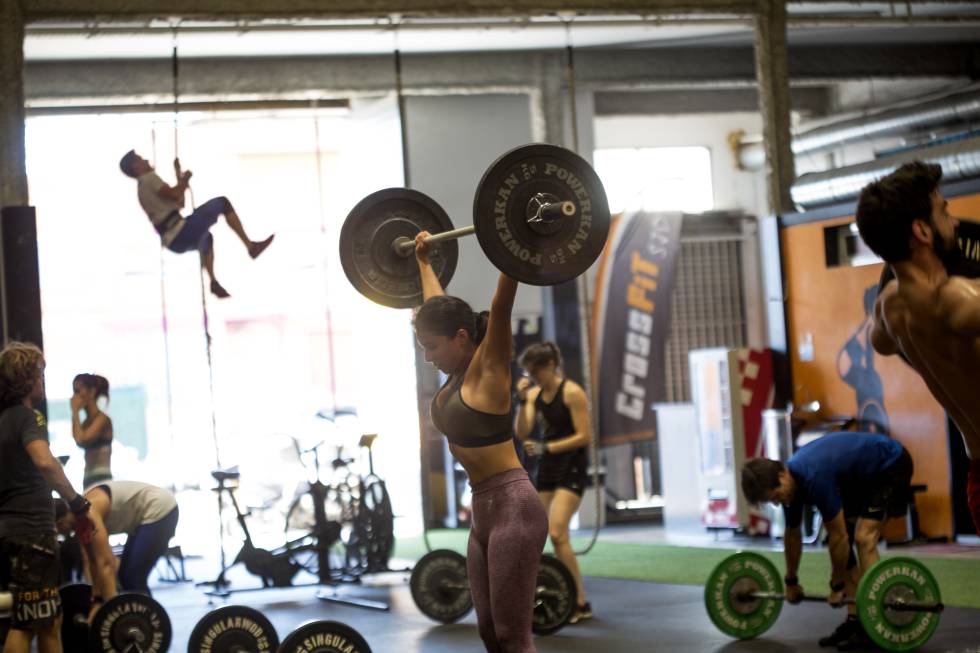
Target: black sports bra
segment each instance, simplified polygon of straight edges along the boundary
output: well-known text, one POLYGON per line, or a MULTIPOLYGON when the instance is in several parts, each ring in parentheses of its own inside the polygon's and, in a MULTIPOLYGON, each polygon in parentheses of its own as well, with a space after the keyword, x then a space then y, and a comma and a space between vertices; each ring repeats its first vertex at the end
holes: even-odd
POLYGON ((102 436, 96 440, 84 445, 78 445, 85 451, 87 451, 111 446, 113 438, 112 424, 110 420, 107 424, 102 436))
POLYGON ((470 448, 495 445, 512 439, 512 417, 510 413, 502 414, 494 414, 473 409, 464 402, 461 396, 461 387, 466 372, 455 376, 451 376, 435 395, 430 405, 430 417, 435 425, 447 438, 450 444, 470 448), (438 399, 444 391, 448 393, 441 408, 437 405, 438 399))

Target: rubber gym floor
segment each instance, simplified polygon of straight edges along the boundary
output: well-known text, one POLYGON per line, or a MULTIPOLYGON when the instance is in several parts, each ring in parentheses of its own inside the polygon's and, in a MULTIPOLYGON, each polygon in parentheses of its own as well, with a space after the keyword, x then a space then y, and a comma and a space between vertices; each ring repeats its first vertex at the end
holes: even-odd
MULTIPOLYGON (((708 547, 683 547, 602 540, 592 553, 582 559, 587 591, 596 613, 594 620, 562 629, 552 636, 535 638, 539 652, 603 651, 724 652, 753 652, 828 651, 817 646, 816 639, 832 631, 844 614, 821 604, 785 605, 775 626, 757 640, 735 641, 720 633, 710 622, 705 611, 702 586, 694 583, 708 575, 716 562, 732 552, 740 543, 718 543, 708 547), (607 577, 624 575, 632 568, 632 575, 672 582, 607 577)), ((409 573, 393 573, 373 576, 360 586, 345 585, 336 590, 341 594, 387 602, 392 609, 382 612, 318 601, 316 586, 235 593, 226 599, 210 599, 191 583, 154 586, 154 596, 165 606, 173 624, 173 651, 185 651, 193 625, 210 610, 223 605, 247 605, 263 612, 272 621, 282 639, 300 624, 317 619, 335 619, 356 628, 367 640, 375 653, 478 653, 483 651, 472 612, 457 624, 443 625, 430 621, 414 606, 408 586, 409 573)), ((948 606, 933 638, 919 651, 941 653, 980 653, 980 547, 954 547, 931 554, 903 548, 896 553, 918 557, 935 573, 948 606)), ((825 550, 815 550, 805 553, 800 580, 814 588, 824 573, 825 550)), ((420 540, 399 541, 397 565, 416 558, 425 550, 420 540)), ((435 547, 460 549, 466 534, 448 533, 431 538, 435 547)), ((237 569, 230 575, 235 588, 255 586, 255 579, 237 569)), ((208 576, 202 561, 191 561, 189 572, 198 581, 208 576)), ((765 553, 779 559, 778 550, 765 553)))

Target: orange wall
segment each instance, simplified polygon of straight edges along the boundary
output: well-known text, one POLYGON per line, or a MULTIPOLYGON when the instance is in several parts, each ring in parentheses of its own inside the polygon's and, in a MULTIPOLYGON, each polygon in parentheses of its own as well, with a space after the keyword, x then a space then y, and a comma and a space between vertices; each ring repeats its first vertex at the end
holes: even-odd
MULTIPOLYGON (((825 227, 853 222, 853 215, 819 222, 783 228, 781 234, 786 292, 788 338, 793 379, 794 403, 820 400, 823 414, 857 414, 855 391, 841 379, 838 369, 838 353, 864 320, 863 295, 865 289, 878 281, 882 265, 826 268, 823 233, 825 227), (799 346, 807 333, 813 334, 813 361, 802 362, 799 357, 799 346)), ((881 357, 875 353, 874 366, 883 381, 885 406, 892 435, 908 449, 915 463, 914 483, 927 484, 927 491, 917 496, 922 531, 931 536, 952 535, 949 464, 945 413, 932 397, 919 377, 897 357, 881 357)), ((980 220, 980 195, 949 198, 951 214, 980 220)), ((890 536, 901 537, 899 530, 890 536)))

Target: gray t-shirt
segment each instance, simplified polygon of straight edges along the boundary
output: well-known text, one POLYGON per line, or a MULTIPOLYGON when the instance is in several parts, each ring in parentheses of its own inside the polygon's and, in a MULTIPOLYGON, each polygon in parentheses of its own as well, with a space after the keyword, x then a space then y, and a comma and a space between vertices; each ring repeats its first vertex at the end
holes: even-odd
POLYGON ((110 510, 105 523, 108 535, 124 533, 132 535, 139 526, 154 523, 166 517, 177 505, 174 495, 165 489, 145 483, 134 481, 114 481, 99 483, 92 487, 106 489, 111 501, 110 510))
POLYGON ((36 440, 48 441, 47 423, 42 413, 18 404, 5 410, 0 415, 0 537, 51 532, 55 531, 52 490, 28 454, 25 446, 36 440))
MULTIPOLYGON (((166 222, 170 215, 182 207, 182 203, 162 197, 158 192, 166 184, 153 170, 137 178, 138 190, 138 199, 141 206, 155 228, 166 222)), ((172 242, 183 227, 184 219, 179 219, 174 221, 161 237, 164 245, 168 245, 172 242)))

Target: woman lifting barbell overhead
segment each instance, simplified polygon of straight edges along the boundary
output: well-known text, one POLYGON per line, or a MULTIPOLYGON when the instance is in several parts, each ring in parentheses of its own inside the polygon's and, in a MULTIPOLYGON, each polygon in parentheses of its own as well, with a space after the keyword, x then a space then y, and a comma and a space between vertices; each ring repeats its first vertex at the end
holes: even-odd
POLYGON ((548 530, 547 515, 513 448, 511 430, 511 380, 510 363, 512 356, 511 314, 518 283, 501 272, 489 313, 475 313, 464 300, 446 295, 429 261, 430 245, 424 241, 429 234, 423 230, 415 237, 415 255, 421 278, 424 303, 416 312, 414 322, 417 339, 425 353, 425 359, 450 377, 436 394, 430 407, 433 423, 448 438, 451 452, 468 473, 473 493, 473 520, 467 551, 467 572, 481 639, 490 653, 531 653, 536 651, 532 638, 532 613, 537 571, 548 530))
POLYGON ((581 574, 570 539, 569 526, 572 516, 578 511, 588 479, 588 449, 591 442, 591 423, 586 393, 580 385, 564 377, 560 349, 551 341, 531 345, 523 351, 518 361, 528 375, 519 380, 516 389, 520 407, 515 422, 516 435, 521 439, 528 454, 540 457, 536 483, 538 494, 548 514, 549 534, 557 557, 573 575, 577 590, 577 605, 569 621, 573 624, 592 617, 592 607, 587 601, 581 574), (543 440, 529 439, 536 421, 540 427, 543 440))

